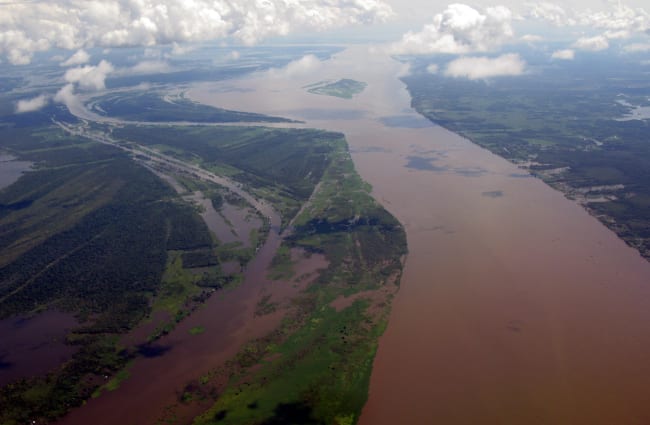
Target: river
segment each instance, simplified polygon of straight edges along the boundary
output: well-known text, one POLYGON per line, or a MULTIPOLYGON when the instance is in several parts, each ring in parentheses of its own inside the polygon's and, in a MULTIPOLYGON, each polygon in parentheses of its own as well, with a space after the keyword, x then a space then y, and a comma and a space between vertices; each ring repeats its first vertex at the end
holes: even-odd
POLYGON ((262 73, 249 78, 195 86, 187 95, 195 100, 225 108, 305 120, 308 126, 344 132, 358 171, 373 187, 373 195, 405 225, 410 251, 387 329, 380 341, 371 380, 369 398, 360 420, 361 425, 404 424, 646 424, 650 417, 650 264, 577 204, 501 158, 440 127, 429 124, 410 107, 410 97, 398 77, 406 71, 405 66, 366 46, 352 47, 306 73, 262 73), (351 100, 310 94, 302 87, 322 80, 350 78, 368 83, 366 90, 351 100))

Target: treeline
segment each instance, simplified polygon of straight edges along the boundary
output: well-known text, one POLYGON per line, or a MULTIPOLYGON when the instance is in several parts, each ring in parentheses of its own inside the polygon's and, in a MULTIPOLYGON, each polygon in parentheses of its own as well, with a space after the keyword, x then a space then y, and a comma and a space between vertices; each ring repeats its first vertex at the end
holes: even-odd
POLYGON ((97 103, 107 115, 133 121, 166 122, 182 121, 195 122, 291 122, 288 119, 253 113, 235 111, 218 108, 194 102, 182 97, 166 100, 163 93, 158 93, 144 92, 146 93, 112 95, 106 96, 97 103))
POLYGON ((243 171, 232 177, 254 187, 267 186, 277 186, 290 197, 301 200, 307 200, 329 164, 331 154, 342 141, 341 134, 309 129, 272 129, 241 127, 221 127, 217 129, 209 127, 193 127, 147 128, 130 126, 114 130, 116 137, 148 145, 165 145, 189 152, 201 158, 205 167, 217 166, 225 164, 243 171))

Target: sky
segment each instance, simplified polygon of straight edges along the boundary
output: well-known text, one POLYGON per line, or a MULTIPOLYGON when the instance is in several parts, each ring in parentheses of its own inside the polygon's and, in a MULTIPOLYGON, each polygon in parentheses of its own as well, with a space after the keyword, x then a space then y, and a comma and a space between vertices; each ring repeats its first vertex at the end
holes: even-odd
MULTIPOLYGON (((427 0, 47 0, 0 0, 0 60, 16 65, 30 64, 34 53, 56 48, 77 51, 78 56, 69 58, 67 65, 86 63, 82 49, 96 47, 151 46, 211 41, 236 45, 254 45, 270 38, 354 28, 360 33, 393 26, 405 29, 401 44, 395 43, 394 49, 415 54, 444 52, 462 54, 490 51, 525 34, 516 34, 528 24, 541 24, 573 31, 576 36, 574 50, 605 50, 612 40, 624 40, 650 34, 650 7, 643 8, 645 0, 606 1, 602 0, 585 1, 531 2, 507 0, 497 3, 481 0, 468 3, 450 3, 427 0)), ((641 42, 650 43, 650 36, 641 42)))
MULTIPOLYGON (((168 57, 190 52, 194 43, 209 43, 233 49, 232 59, 237 60, 237 48, 272 41, 308 39, 312 42, 338 33, 339 39, 364 37, 382 40, 382 47, 388 54, 429 55, 457 55, 442 69, 432 66, 429 71, 457 78, 483 79, 501 76, 517 76, 527 72, 527 63, 518 54, 505 51, 509 45, 534 46, 554 40, 556 46, 548 54, 550 60, 569 61, 584 53, 617 50, 623 53, 650 54, 650 7, 645 0, 512 1, 493 2, 486 0, 452 3, 435 0, 39 0, 0 0, 0 62, 18 67, 30 64, 37 53, 54 51, 61 67, 64 86, 53 101, 73 102, 75 92, 104 90, 107 75, 163 72, 169 68, 168 57), (154 51, 161 46, 171 47, 165 57, 155 54, 128 69, 119 69, 96 53, 99 49, 118 49, 122 47, 143 47, 154 51)), ((49 100, 40 96, 18 103, 16 112, 25 112, 43 107, 49 100)))

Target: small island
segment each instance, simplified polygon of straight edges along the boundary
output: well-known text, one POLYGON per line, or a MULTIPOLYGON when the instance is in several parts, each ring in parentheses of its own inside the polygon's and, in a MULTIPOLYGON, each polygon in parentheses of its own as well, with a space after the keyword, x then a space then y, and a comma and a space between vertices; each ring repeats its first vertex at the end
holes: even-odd
POLYGON ((305 87, 309 93, 321 95, 333 96, 345 99, 351 99, 356 95, 360 94, 366 88, 367 84, 365 83, 350 79, 341 79, 335 82, 329 81, 323 81, 306 86, 305 87))

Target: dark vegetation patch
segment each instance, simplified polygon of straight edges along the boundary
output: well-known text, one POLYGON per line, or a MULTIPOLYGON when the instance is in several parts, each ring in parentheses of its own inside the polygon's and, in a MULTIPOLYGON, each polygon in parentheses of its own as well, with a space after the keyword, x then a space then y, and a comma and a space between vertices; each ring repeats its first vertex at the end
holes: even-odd
POLYGON ((334 82, 320 82, 306 87, 309 93, 339 97, 345 99, 350 99, 364 90, 368 84, 350 79, 341 79, 334 82))
POLYGON ((138 92, 127 95, 123 94, 108 95, 101 98, 96 103, 101 109, 95 109, 97 113, 132 121, 157 122, 189 122, 206 123, 213 122, 217 123, 226 122, 292 122, 288 119, 253 113, 234 111, 214 107, 194 102, 182 96, 169 99, 164 99, 164 93, 148 92, 138 92))
POLYGON ((219 263, 216 256, 212 250, 202 250, 198 251, 183 252, 182 257, 183 268, 192 268, 207 267, 216 265, 219 263))
POLYGON ((20 128, 8 129, 0 145, 22 159, 27 158, 36 163, 36 169, 27 173, 12 185, 0 192, 0 204, 13 207, 0 209, 0 318, 32 313, 54 308, 74 313, 83 324, 68 335, 68 343, 78 347, 72 359, 45 377, 19 380, 0 389, 0 423, 27 423, 36 418, 49 421, 64 414, 69 408, 79 405, 93 393, 105 375, 113 375, 124 368, 133 356, 148 354, 140 350, 132 351, 118 345, 118 335, 131 329, 150 312, 152 299, 159 290, 169 250, 201 250, 212 248, 212 239, 205 225, 193 208, 181 202, 170 187, 149 171, 137 165, 119 150, 63 134, 57 127, 43 127, 29 130, 20 128))
MULTIPOLYGON (((154 128, 126 126, 115 130, 114 135, 121 139, 134 141, 146 145, 167 146, 173 149, 173 155, 185 160, 199 160, 203 167, 219 173, 226 173, 261 196, 272 201, 282 214, 285 224, 296 214, 301 204, 308 199, 328 166, 333 152, 341 142, 342 135, 319 130, 303 129, 270 129, 258 127, 222 127, 217 130, 210 127, 190 127, 154 128)), ((218 200, 212 200, 215 207, 221 205, 218 200)))

